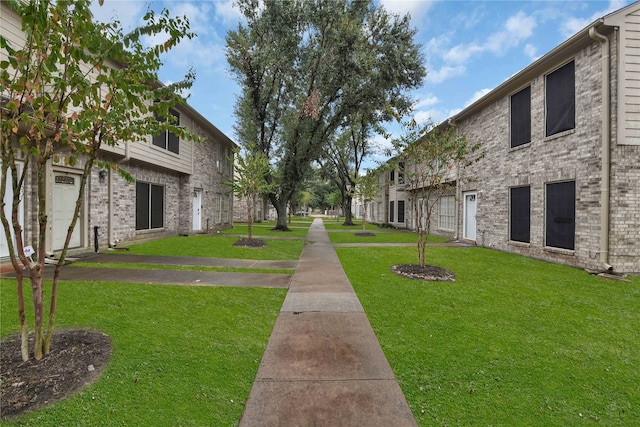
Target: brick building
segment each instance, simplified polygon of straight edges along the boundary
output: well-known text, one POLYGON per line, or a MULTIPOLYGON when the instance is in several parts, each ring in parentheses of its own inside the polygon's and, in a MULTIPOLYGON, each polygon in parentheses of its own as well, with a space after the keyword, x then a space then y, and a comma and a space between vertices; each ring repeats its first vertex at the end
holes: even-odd
MULTIPOLYGON (((454 192, 438 201, 432 220, 431 229, 434 233, 471 241, 483 246, 589 269, 640 274, 640 96, 640 3, 637 2, 595 21, 473 104, 451 118, 441 126, 454 126, 472 142, 481 144, 484 157, 465 172, 474 180, 455 186, 454 192)), ((387 221, 400 227, 398 208, 402 204, 408 211, 400 217, 407 228, 415 228, 410 214, 413 201, 410 194, 398 185, 386 185, 375 205, 385 205, 387 221), (391 209, 395 210, 393 218, 389 217, 391 209)))
MULTIPOLYGON (((178 118, 178 123, 203 139, 201 143, 179 139, 169 132, 154 137, 150 135, 145 142, 123 142, 114 147, 104 147, 99 160, 115 162, 137 180, 129 184, 114 170, 94 168, 85 188, 83 209, 71 240, 70 249, 85 250, 93 247, 96 235, 100 249, 136 240, 149 239, 171 235, 196 233, 232 227, 233 200, 228 187, 221 183, 232 176, 234 142, 189 105, 182 104, 171 113, 178 118)), ((74 167, 66 166, 64 161, 65 153, 60 153, 56 161, 47 166, 46 186, 47 210, 49 225, 47 232, 47 253, 52 253, 62 248, 72 216, 83 165, 82 158, 74 167)), ((37 227, 35 177, 33 173, 28 173, 19 214, 23 226, 26 245, 35 245, 35 231, 37 227)), ((19 16, 4 2, 0 3, 0 16, 3 35, 16 46, 22 45, 24 39, 19 16)), ((9 255, 3 231, 0 238, 0 259, 9 255)), ((10 202, 12 195, 9 190, 4 199, 10 202)))

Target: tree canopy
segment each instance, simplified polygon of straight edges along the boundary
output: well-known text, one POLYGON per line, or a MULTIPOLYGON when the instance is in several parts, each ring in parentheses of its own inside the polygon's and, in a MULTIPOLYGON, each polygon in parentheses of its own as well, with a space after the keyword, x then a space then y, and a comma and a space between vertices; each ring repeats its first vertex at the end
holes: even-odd
POLYGON ((266 179, 277 186, 268 196, 278 213, 277 229, 286 229, 286 206, 311 171, 311 163, 321 157, 327 144, 339 129, 351 126, 350 120, 362 111, 372 124, 409 112, 412 102, 406 92, 421 85, 426 74, 419 46, 412 41, 416 31, 410 27, 409 17, 392 16, 371 1, 338 0, 334 1, 280 0, 239 0, 239 6, 247 22, 227 34, 227 58, 232 71, 242 88, 236 107, 237 120, 236 131, 241 145, 252 144, 269 158, 274 170, 266 179))

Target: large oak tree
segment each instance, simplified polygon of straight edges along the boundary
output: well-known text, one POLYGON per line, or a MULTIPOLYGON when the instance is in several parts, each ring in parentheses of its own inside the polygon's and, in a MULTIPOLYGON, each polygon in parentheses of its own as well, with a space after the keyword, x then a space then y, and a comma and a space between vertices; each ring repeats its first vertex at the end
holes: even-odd
POLYGON ((363 111, 374 120, 380 120, 407 112, 412 104, 406 92, 421 85, 426 73, 419 45, 414 43, 415 30, 410 27, 409 17, 392 16, 370 1, 239 0, 239 7, 247 21, 227 35, 227 60, 242 89, 236 107, 238 141, 244 145, 252 145, 269 157, 274 171, 266 178, 275 185, 269 197, 278 214, 276 229, 286 230, 286 206, 311 171, 311 163, 321 157, 326 146, 338 130, 351 126, 350 119, 363 111))

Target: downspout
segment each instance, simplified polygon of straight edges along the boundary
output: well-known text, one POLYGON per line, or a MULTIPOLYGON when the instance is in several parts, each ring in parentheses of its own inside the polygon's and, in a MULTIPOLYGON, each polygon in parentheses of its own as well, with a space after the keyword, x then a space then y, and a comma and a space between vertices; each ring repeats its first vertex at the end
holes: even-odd
MULTIPOLYGON (((456 177, 455 200, 456 200, 454 213, 455 219, 454 236, 454 240, 461 240, 462 232, 461 234, 460 218, 461 212, 460 206, 460 202, 462 195, 462 190, 460 184, 460 172, 459 168, 456 168, 456 177)), ((456 125, 454 121, 450 117, 448 120, 448 124, 455 127, 456 125)), ((459 136, 459 129, 456 127, 456 136, 459 136)))
POLYGON ((602 267, 607 271, 612 272, 613 268, 609 263, 610 194, 610 151, 611 147, 610 126, 610 111, 611 107, 610 94, 610 43, 608 38, 597 32, 596 26, 589 28, 589 34, 592 39, 602 43, 602 136, 601 149, 602 153, 601 164, 601 190, 600 213, 600 237, 599 260, 602 267))
MULTIPOLYGON (((114 229, 113 224, 114 220, 113 216, 114 212, 113 201, 113 188, 114 184, 113 179, 113 174, 114 172, 112 168, 109 168, 108 195, 108 244, 110 248, 115 247, 117 242, 114 241, 114 229)), ((125 140, 125 154, 124 158, 116 162, 117 166, 130 160, 130 142, 125 140)))

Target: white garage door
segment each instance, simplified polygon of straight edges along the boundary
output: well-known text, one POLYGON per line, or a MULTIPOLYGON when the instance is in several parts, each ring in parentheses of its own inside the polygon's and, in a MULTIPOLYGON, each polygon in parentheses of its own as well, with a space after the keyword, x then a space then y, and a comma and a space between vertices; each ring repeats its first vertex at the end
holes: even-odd
MULTIPOLYGON (((67 174, 54 173, 53 198, 53 210, 52 214, 53 218, 52 224, 53 228, 53 249, 58 250, 63 248, 68 229, 72 221, 76 202, 78 196, 80 184, 80 176, 67 174)), ((81 246, 81 232, 82 216, 79 216, 70 241, 69 248, 72 248, 81 246)))

